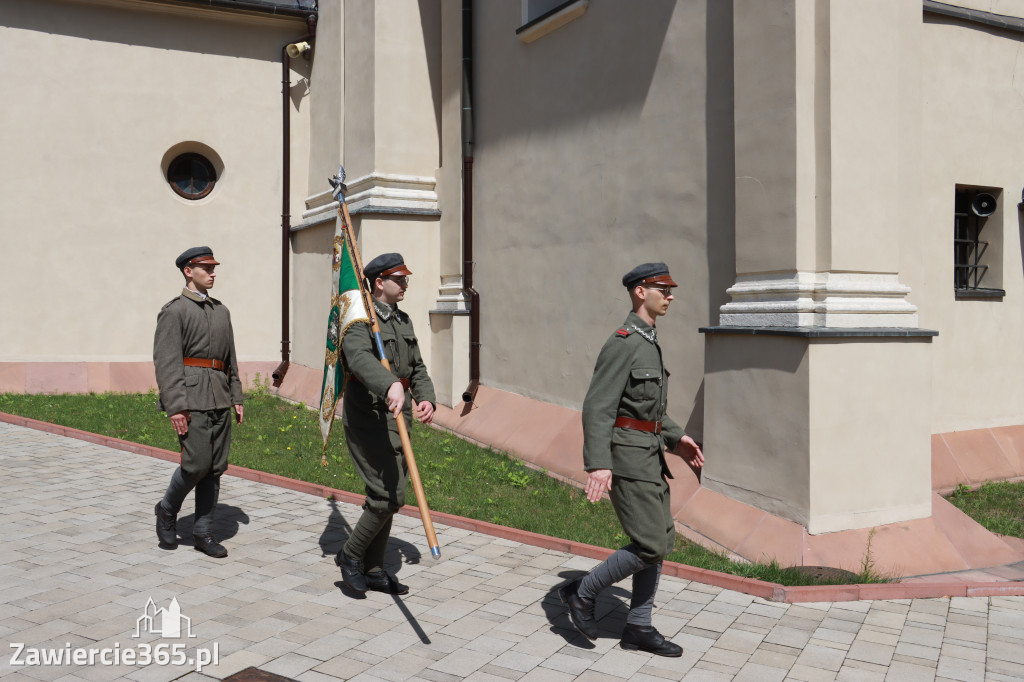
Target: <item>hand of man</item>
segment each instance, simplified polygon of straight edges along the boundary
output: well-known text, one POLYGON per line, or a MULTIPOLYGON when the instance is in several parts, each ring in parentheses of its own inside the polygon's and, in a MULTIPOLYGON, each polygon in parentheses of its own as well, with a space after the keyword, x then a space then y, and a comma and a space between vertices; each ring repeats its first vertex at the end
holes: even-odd
POLYGON ((684 435, 676 446, 675 453, 682 457, 690 466, 696 469, 702 468, 704 461, 704 457, 701 448, 691 437, 684 435))
POLYGON ((415 415, 418 421, 424 424, 431 424, 434 413, 434 407, 430 401, 421 401, 416 407, 416 411, 415 415))
POLYGON ((236 420, 237 424, 242 424, 243 420, 243 416, 244 412, 243 405, 237 403, 234 407, 236 420))
POLYGON ((178 413, 168 416, 176 433, 180 436, 184 436, 188 430, 190 418, 190 410, 185 410, 178 413))
POLYGON ((597 469, 589 472, 585 489, 588 501, 595 503, 601 499, 604 493, 611 490, 612 472, 610 469, 597 469))
POLYGON ((395 381, 389 388, 386 395, 386 403, 389 411, 396 415, 403 409, 405 398, 405 390, 400 381, 395 381))

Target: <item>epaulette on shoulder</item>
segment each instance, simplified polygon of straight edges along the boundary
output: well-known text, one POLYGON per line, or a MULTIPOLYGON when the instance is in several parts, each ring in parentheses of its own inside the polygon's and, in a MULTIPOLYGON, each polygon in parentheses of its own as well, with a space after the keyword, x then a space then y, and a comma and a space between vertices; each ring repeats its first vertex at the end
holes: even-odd
POLYGON ((632 334, 632 330, 624 328, 620 328, 613 334, 618 337, 625 338, 632 334))
POLYGON ((166 303, 162 306, 161 311, 166 309, 169 307, 178 300, 179 300, 180 296, 173 299, 172 299, 166 303))

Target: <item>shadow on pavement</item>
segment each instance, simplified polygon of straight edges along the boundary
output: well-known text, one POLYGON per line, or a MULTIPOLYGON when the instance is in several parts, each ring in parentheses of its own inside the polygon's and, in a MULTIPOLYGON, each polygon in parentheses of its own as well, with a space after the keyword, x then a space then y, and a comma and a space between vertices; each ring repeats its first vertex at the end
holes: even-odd
MULTIPOLYGON (((240 525, 248 525, 250 518, 241 508, 230 505, 217 503, 215 510, 214 521, 212 528, 213 535, 219 543, 237 536, 240 525)), ((179 516, 177 520, 177 531, 179 538, 179 545, 193 546, 193 538, 192 533, 196 516, 192 513, 184 516, 179 516)))
MULTIPOLYGON (((352 527, 342 513, 336 500, 330 498, 327 502, 331 509, 327 523, 319 538, 319 545, 323 557, 330 556, 333 560, 351 534, 352 527)), ((419 550, 412 544, 392 536, 389 540, 385 556, 385 569, 397 575, 402 563, 418 564, 422 556, 419 550)), ((403 614, 416 634, 423 643, 430 645, 431 641, 412 614, 398 595, 391 595, 399 609, 403 614)), ((341 579, 333 583, 345 596, 355 599, 365 599, 366 595, 349 588, 341 579)))
MULTIPOLYGON (((542 607, 551 626, 550 631, 560 636, 568 643, 584 649, 594 649, 596 645, 574 627, 569 617, 567 608, 562 602, 558 592, 561 587, 567 583, 584 576, 587 572, 576 570, 568 570, 558 573, 563 581, 552 587, 542 601, 542 607)), ((630 593, 626 590, 617 586, 613 586, 601 593, 597 600, 595 611, 599 629, 599 637, 611 637, 618 640, 628 609, 623 602, 629 603, 630 593)))

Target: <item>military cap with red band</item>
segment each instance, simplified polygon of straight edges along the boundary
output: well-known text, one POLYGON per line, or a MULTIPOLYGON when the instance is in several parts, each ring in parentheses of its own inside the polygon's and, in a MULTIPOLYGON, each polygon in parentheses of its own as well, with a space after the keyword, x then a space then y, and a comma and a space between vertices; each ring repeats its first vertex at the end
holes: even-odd
POLYGON ((378 278, 382 278, 394 275, 410 275, 413 273, 405 266, 403 257, 398 253, 386 253, 378 256, 366 264, 364 268, 364 274, 371 283, 378 278))
POLYGON ((187 266, 202 264, 218 265, 220 263, 214 259, 212 249, 207 246, 191 247, 176 258, 175 265, 180 270, 187 266))
POLYGON ((651 286, 653 285, 675 287, 679 285, 671 278, 667 264, 660 262, 652 262, 639 265, 624 275, 622 279, 622 283, 627 289, 631 289, 637 286, 651 286))

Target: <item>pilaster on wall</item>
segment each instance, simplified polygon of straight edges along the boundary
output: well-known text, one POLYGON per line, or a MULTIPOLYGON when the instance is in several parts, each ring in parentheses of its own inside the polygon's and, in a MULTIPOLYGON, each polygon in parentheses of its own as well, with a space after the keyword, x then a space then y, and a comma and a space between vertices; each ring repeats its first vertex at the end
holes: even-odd
MULTIPOLYGON (((296 274, 296 335, 315 332, 318 344, 324 324, 319 298, 329 290, 330 235, 339 210, 327 182, 342 162, 346 172, 346 199, 364 262, 384 252, 400 251, 414 273, 403 307, 413 319, 424 356, 444 402, 462 390, 468 363, 468 322, 451 318, 468 313, 462 289, 461 234, 461 3, 454 0, 432 3, 403 0, 381 3, 344 0, 322 8, 312 86, 314 111, 310 164, 310 187, 318 189, 307 198, 301 222, 293 228, 296 268, 323 270, 322 284, 311 274, 296 274)), ((313 365, 312 350, 302 356, 313 365)))
POLYGON ((900 282, 899 231, 915 199, 912 175, 903 159, 916 158, 919 134, 904 111, 921 103, 915 98, 921 10, 916 0, 866 0, 854 4, 836 0, 737 0, 734 6, 735 131, 737 276, 717 326, 706 329, 705 402, 706 487, 801 524, 813 533, 860 528, 930 515, 929 421, 921 416, 931 387, 928 361, 933 331, 918 329, 917 307, 907 300, 911 289, 900 282), (858 472, 886 470, 885 480, 858 472), (891 198, 884 212, 879 209, 879 195, 891 198))
POLYGON ((902 124, 902 110, 918 105, 908 84, 919 72, 907 55, 912 54, 921 8, 908 0, 867 0, 860 3, 740 0, 735 9, 735 73, 737 281, 728 291, 732 300, 720 309, 722 326, 751 326, 857 328, 913 328, 918 325, 916 306, 906 300, 911 290, 899 281, 899 232, 904 215, 898 201, 913 191, 913 177, 900 162, 916 149, 917 132, 902 124))
POLYGON ((441 211, 439 246, 440 285, 434 307, 430 312, 430 324, 433 344, 430 370, 439 402, 454 407, 462 398, 462 393, 469 384, 470 330, 470 301, 465 290, 464 268, 472 265, 464 262, 463 242, 464 206, 466 196, 463 188, 466 156, 471 154, 471 142, 464 139, 464 124, 472 121, 471 102, 464 101, 469 85, 464 57, 463 28, 465 8, 460 0, 443 0, 440 4, 441 20, 441 105, 440 109, 441 139, 440 143, 441 165, 438 171, 437 201, 441 211))

